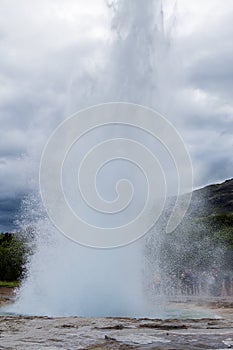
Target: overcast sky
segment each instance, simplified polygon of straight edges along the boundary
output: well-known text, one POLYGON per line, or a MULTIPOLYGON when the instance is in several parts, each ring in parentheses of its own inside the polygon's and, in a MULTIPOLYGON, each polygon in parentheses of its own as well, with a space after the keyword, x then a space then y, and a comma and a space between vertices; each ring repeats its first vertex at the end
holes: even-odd
POLYGON ((0 0, 1 15, 0 24, 0 231, 10 227, 8 221, 19 205, 21 197, 33 189, 37 180, 39 159, 44 145, 49 135, 60 122, 80 108, 103 102, 124 100, 144 104, 155 108, 166 115, 181 133, 191 154, 194 170, 194 185, 198 187, 232 178, 233 115, 233 0, 224 0, 164 1, 164 34, 153 32, 162 29, 161 23, 151 24, 162 19, 152 0, 133 0, 117 1, 87 0, 0 0), (151 46, 150 51, 154 54, 148 55, 147 46, 151 46))

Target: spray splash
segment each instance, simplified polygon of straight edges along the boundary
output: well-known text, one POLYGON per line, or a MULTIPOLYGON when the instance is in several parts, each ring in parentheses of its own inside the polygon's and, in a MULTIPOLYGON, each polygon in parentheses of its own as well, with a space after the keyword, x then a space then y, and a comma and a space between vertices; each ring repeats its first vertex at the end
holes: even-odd
MULTIPOLYGON (((35 251, 27 265, 27 275, 18 292, 18 298, 14 305, 7 309, 11 312, 36 315, 65 316, 71 315, 90 316, 142 316, 149 315, 151 311, 145 298, 142 283, 143 240, 126 247, 106 251, 93 249, 80 246, 62 236, 44 216, 43 212, 41 217, 34 223, 36 235, 34 239, 35 251)), ((76 89, 80 82, 73 80, 70 88, 69 109, 72 110, 77 100, 79 108, 111 100, 120 100, 147 105, 165 111, 165 102, 170 91, 168 77, 171 72, 168 42, 164 33, 163 14, 161 1, 148 0, 143 6, 140 0, 132 1, 119 1, 108 4, 113 12, 112 26, 113 40, 111 48, 106 54, 105 68, 100 67, 87 82, 81 92, 76 89)), ((29 218, 32 210, 41 212, 41 206, 32 208, 32 202, 27 209, 29 218)))

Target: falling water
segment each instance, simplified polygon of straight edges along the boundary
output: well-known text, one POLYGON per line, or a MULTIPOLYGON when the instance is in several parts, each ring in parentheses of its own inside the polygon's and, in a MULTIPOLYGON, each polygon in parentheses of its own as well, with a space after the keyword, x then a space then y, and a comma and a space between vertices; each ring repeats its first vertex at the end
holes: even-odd
MULTIPOLYGON (((28 202, 24 209, 24 215, 33 226, 35 234, 33 240, 34 252, 28 262, 26 276, 17 294, 17 301, 7 310, 17 313, 37 315, 63 316, 70 315, 93 316, 143 316, 147 314, 150 306, 145 298, 142 280, 143 254, 143 239, 124 247, 106 250, 100 250, 81 246, 65 237, 55 229, 44 213, 40 202, 35 195, 36 200, 28 202), (32 211, 41 214, 32 220, 32 211)), ((113 16, 111 23, 111 42, 106 44, 104 62, 93 72, 84 72, 81 83, 79 74, 75 74, 70 85, 67 104, 69 111, 103 102, 114 101, 124 101, 147 105, 164 112, 167 98, 171 107, 171 89, 170 85, 172 74, 169 53, 169 41, 166 37, 164 28, 162 4, 160 0, 148 0, 144 2, 140 0, 121 0, 108 3, 109 15, 113 16)), ((108 137, 103 129, 98 136, 108 137)), ((141 184, 136 182, 136 190, 141 188, 141 184)), ((157 317, 161 310, 157 305, 156 309, 157 317)), ((128 136, 135 137, 134 133, 130 131, 128 136)), ((149 142, 141 136, 144 143, 149 142)), ((127 134, 126 130, 120 131, 127 134)))

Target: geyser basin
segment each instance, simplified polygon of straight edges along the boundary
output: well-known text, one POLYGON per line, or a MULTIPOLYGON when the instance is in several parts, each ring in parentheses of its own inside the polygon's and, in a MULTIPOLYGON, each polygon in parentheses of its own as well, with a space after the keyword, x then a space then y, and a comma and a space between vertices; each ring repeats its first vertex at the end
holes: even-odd
MULTIPOLYGON (((135 314, 134 318, 163 319, 161 320, 172 319, 192 319, 215 318, 220 318, 216 314, 216 312, 212 310, 205 308, 196 307, 195 305, 184 306, 171 304, 167 303, 166 307, 152 307, 146 311, 145 309, 143 314, 135 314)), ((45 316, 54 318, 59 317, 84 317, 84 315, 63 313, 65 314, 38 314, 26 313, 28 314, 22 313, 17 313, 13 310, 17 309, 17 302, 16 305, 6 306, 0 308, 0 316, 38 316, 43 317, 45 316)), ((107 314, 103 311, 98 313, 98 317, 104 318, 105 317, 117 317, 115 318, 122 317, 127 317, 123 311, 121 315, 118 310, 118 316, 111 315, 107 314)), ((96 317, 91 315, 86 317, 94 318, 96 317)))
POLYGON ((144 314, 145 304, 142 287, 140 270, 141 264, 141 247, 139 242, 120 249, 104 250, 99 250, 83 247, 69 240, 55 231, 50 230, 50 239, 38 234, 37 246, 37 250, 30 263, 28 276, 22 284, 17 293, 17 300, 13 305, 9 306, 8 311, 18 314, 43 315, 56 316, 66 316, 70 315, 77 316, 93 317, 108 316, 127 316, 136 317, 144 314), (52 231, 55 237, 51 237, 52 231), (54 242, 54 244, 48 244, 48 242, 54 242))

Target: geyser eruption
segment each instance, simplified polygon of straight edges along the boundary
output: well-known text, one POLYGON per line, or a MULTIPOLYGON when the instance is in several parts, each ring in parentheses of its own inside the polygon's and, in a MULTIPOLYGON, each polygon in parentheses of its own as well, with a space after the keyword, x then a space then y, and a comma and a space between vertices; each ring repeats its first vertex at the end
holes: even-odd
MULTIPOLYGON (((31 223, 34 228, 34 252, 28 262, 26 276, 17 294, 17 299, 14 305, 7 309, 12 312, 25 314, 59 316, 73 315, 88 316, 144 316, 150 314, 150 308, 145 298, 142 278, 143 256, 143 239, 124 247, 116 248, 107 250, 84 247, 64 237, 53 225, 49 220, 41 207, 41 202, 36 200, 24 209, 30 223, 31 210, 38 213, 37 219, 31 223)), ((166 97, 170 98, 167 78, 170 70, 167 40, 164 33, 163 14, 161 1, 148 0, 144 3, 138 0, 114 1, 108 6, 113 10, 112 29, 112 43, 110 47, 106 47, 104 67, 100 66, 87 81, 73 81, 67 103, 76 109, 108 101, 124 101, 147 105, 164 112, 166 97), (82 85, 82 92, 76 91, 78 85, 82 85)), ((104 179, 99 182, 101 195, 110 201, 115 199, 115 189, 108 191, 113 177, 115 187, 117 174, 119 178, 128 178, 133 182, 139 206, 143 199, 144 188, 140 176, 129 167, 127 171, 124 164, 115 164, 119 166, 105 174, 104 179)), ((110 131, 109 128, 97 130, 95 135, 87 135, 87 139, 81 141, 81 145, 77 145, 76 150, 83 156, 93 144, 93 140, 100 142, 110 137, 116 137, 139 138, 140 142, 150 146, 152 142, 148 135, 138 135, 137 131, 126 128, 110 131)), ((70 175, 74 177, 77 170, 78 164, 68 160, 67 170, 64 176, 64 180, 67 185, 67 193, 75 209, 79 208, 72 196, 72 186, 76 182, 67 180, 70 175)), ((89 219, 84 206, 81 210, 84 217, 89 219)), ((102 226, 107 227, 104 219, 97 219, 102 226)), ((160 155, 164 155, 165 151, 158 146, 160 155)), ((173 163, 173 171, 169 174, 170 180, 175 169, 173 163)), ((171 166, 172 162, 164 166, 171 166)))
POLYGON ((140 287, 140 256, 138 247, 132 246, 119 249, 105 251, 83 247, 67 239, 60 234, 48 223, 47 229, 44 221, 40 228, 37 227, 37 235, 38 235, 36 243, 36 250, 30 262, 28 275, 19 292, 19 300, 10 309, 10 311, 25 314, 59 316, 78 315, 91 317, 96 316, 142 315, 143 311, 142 298, 140 287), (47 238, 45 232, 49 232, 47 238))

